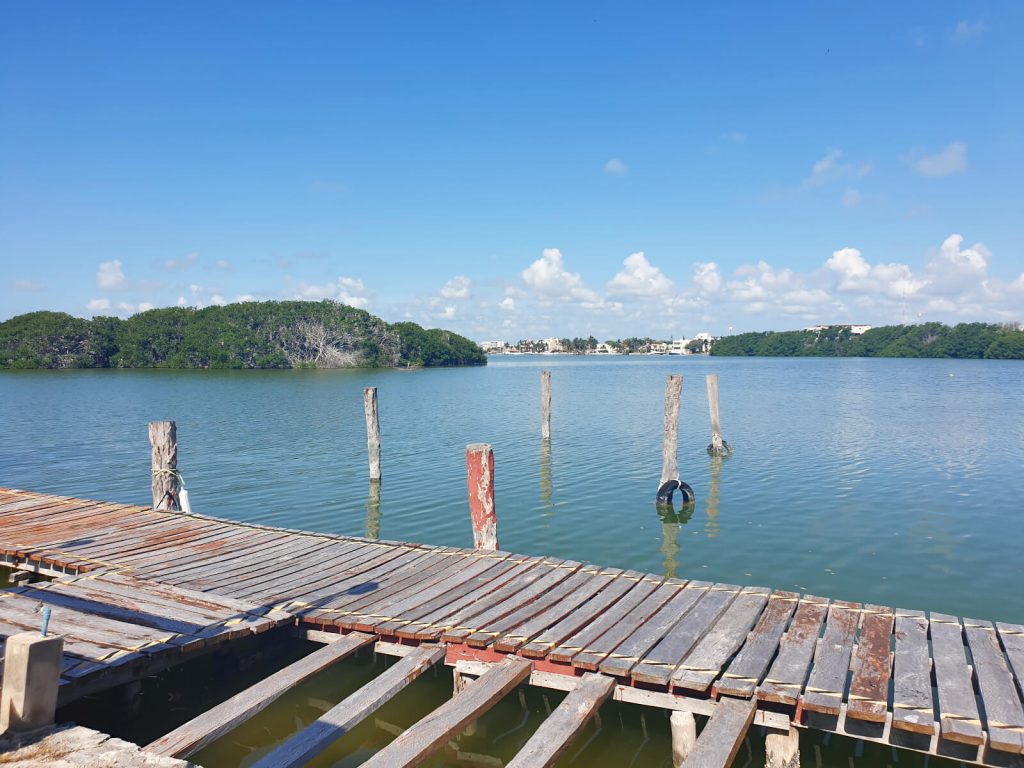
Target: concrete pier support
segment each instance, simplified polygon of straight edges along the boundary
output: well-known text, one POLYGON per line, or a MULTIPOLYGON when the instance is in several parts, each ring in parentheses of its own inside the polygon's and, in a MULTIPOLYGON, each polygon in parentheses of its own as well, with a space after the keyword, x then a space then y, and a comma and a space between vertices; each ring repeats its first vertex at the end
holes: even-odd
POLYGON ((26 731, 33 730, 53 723, 56 709, 64 638, 54 635, 44 637, 35 631, 11 635, 7 640, 5 649, 3 687, 0 697, 0 733, 26 731))

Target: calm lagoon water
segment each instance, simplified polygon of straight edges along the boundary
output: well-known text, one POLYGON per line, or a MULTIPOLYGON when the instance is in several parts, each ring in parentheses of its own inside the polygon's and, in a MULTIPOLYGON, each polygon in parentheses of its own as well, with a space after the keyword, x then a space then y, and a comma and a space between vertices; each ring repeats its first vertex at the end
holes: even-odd
MULTIPOLYGON (((490 442, 496 456, 496 500, 501 548, 685 577, 803 591, 839 598, 1016 622, 1024 621, 1021 561, 1024 485, 1024 367, 1013 361, 526 356, 493 358, 485 368, 403 371, 216 372, 206 371, 0 372, 0 485, 126 502, 149 503, 148 421, 169 417, 178 421, 179 461, 196 512, 321 531, 452 545, 471 545, 464 463, 466 443, 490 442), (679 456, 681 475, 698 495, 692 512, 660 516, 652 502, 660 474, 663 385, 669 372, 684 374, 679 456), (379 387, 384 482, 378 508, 369 498, 362 387, 379 387), (704 374, 720 374, 723 433, 736 453, 715 461, 704 452, 710 437, 704 374), (539 372, 553 371, 552 441, 544 446, 540 436, 539 372)), ((655 713, 611 705, 589 746, 564 758, 582 765, 667 765, 667 722, 655 713)), ((349 685, 336 681, 283 700, 253 723, 204 752, 206 765, 242 765, 318 711, 308 701, 341 700, 349 685)), ((533 730, 558 695, 528 691, 512 697, 460 746, 467 752, 507 757, 533 730)), ((425 680, 381 714, 402 725, 449 683, 425 680)), ((823 760, 840 765, 863 753, 852 741, 834 739, 823 760)), ((357 765, 373 748, 348 746, 322 764, 357 765)), ((356 685, 367 664, 344 664, 334 676, 356 685)), ((869 747, 863 766, 894 761, 869 747)), ((355 741, 376 744, 369 731, 355 741)))

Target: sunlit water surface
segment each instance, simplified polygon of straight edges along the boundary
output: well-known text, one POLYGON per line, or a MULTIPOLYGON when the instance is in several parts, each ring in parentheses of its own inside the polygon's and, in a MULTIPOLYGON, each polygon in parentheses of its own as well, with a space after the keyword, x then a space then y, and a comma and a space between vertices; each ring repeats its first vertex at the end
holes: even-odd
MULTIPOLYGON (((1015 622, 1024 621, 1020 551, 1023 540, 1024 367, 1013 361, 543 357, 495 358, 484 368, 405 371, 214 372, 206 371, 0 372, 0 485, 123 502, 148 503, 149 457, 146 422, 170 417, 178 421, 179 462, 196 511, 236 519, 328 532, 451 545, 471 545, 464 462, 466 443, 491 442, 496 458, 496 498, 501 548, 683 577, 804 591, 836 598, 1015 622), (652 501, 660 473, 664 382, 668 373, 684 374, 679 456, 681 475, 697 492, 695 509, 681 515, 659 515, 652 501), (369 499, 362 387, 379 387, 384 481, 379 506, 369 499), (720 374, 723 434, 736 453, 714 461, 704 452, 710 437, 704 374, 720 374), (552 441, 540 440, 539 373, 553 371, 552 441)), ((246 765, 374 674, 366 656, 313 680, 196 757, 206 766, 246 765)), ((656 711, 606 704, 600 727, 591 725, 560 765, 669 765, 668 720, 656 711)), ((511 695, 434 764, 463 765, 508 760, 560 698, 557 693, 526 690, 511 695)), ((316 765, 355 766, 450 693, 450 675, 426 676, 328 753, 316 765)), ((804 738, 804 763, 879 765, 897 762, 891 751, 842 739, 804 738)), ((759 765, 760 740, 751 737, 738 762, 759 765)), ((905 752, 898 763, 915 765, 905 752)))

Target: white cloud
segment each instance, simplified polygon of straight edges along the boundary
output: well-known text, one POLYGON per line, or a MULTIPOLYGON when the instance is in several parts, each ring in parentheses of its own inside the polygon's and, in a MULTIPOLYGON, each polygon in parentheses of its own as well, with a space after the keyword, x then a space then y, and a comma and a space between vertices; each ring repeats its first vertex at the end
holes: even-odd
POLYGON ((450 320, 455 318, 457 313, 456 306, 450 305, 445 307, 437 316, 439 319, 450 320))
POLYGON ((722 283, 722 277, 718 270, 718 265, 714 262, 698 262, 694 267, 693 281, 704 293, 716 293, 721 289, 722 283))
POLYGON ((965 44, 973 41, 979 38, 987 31, 988 27, 984 22, 980 20, 973 22, 966 20, 960 20, 957 24, 953 31, 953 40, 959 44, 965 44))
POLYGON ((511 311, 515 309, 515 300, 511 297, 505 297, 499 304, 500 308, 507 311, 511 311))
POLYGON ((224 271, 233 271, 234 268, 233 263, 226 259, 221 259, 215 262, 215 267, 218 269, 224 271))
POLYGON ((747 265, 739 267, 733 275, 743 279, 729 282, 728 286, 732 299, 739 301, 755 301, 769 298, 784 290, 789 289, 793 282, 793 272, 787 268, 776 270, 763 260, 754 265, 747 265))
POLYGON ((162 263, 162 268, 168 271, 181 271, 189 268, 198 263, 200 256, 199 252, 192 252, 182 256, 167 260, 162 263))
POLYGON ((955 173, 964 173, 967 169, 967 144, 960 142, 954 142, 945 147, 942 151, 932 155, 928 155, 917 158, 913 163, 914 170, 920 175, 933 178, 943 177, 955 173))
POLYGON ((175 306, 182 308, 189 306, 188 302, 184 296, 179 296, 175 306))
POLYGON ((828 183, 839 179, 852 177, 859 178, 868 175, 872 169, 870 163, 858 164, 847 162, 842 162, 843 156, 842 150, 832 148, 828 150, 824 156, 813 164, 810 175, 803 180, 803 187, 813 187, 828 183))
POLYGON ((109 310, 111 306, 110 300, 106 298, 100 298, 98 299, 94 298, 89 300, 86 306, 86 310, 90 313, 96 313, 109 310))
POLYGON ((471 297, 471 280, 464 276, 457 276, 446 282, 440 291, 440 297, 448 299, 467 299, 471 297))
POLYGON ((219 294, 215 294, 211 297, 210 301, 212 305, 221 306, 225 306, 227 303, 223 296, 219 294))
POLYGON ((598 295, 584 285, 580 275, 566 270, 560 250, 556 248, 543 249, 541 258, 535 261, 520 274, 524 283, 544 299, 567 299, 593 303, 599 301, 598 295))
POLYGON ((234 297, 233 303, 242 303, 253 302, 258 300, 255 295, 249 294, 241 294, 234 297))
POLYGON ((140 312, 144 312, 154 308, 155 304, 148 302, 133 303, 129 302, 120 302, 117 306, 120 315, 132 315, 140 312))
POLYGON ((984 275, 986 273, 991 253, 985 245, 980 242, 969 248, 961 248, 964 238, 959 234, 951 234, 941 245, 937 259, 932 261, 931 266, 941 269, 943 265, 951 267, 960 273, 972 273, 984 275))
POLYGON ((604 171, 606 174, 618 176, 626 176, 629 172, 629 168, 623 161, 614 158, 607 161, 604 166, 604 171))
POLYGON ((854 189, 847 189, 841 197, 841 203, 845 208, 852 209, 859 207, 863 200, 861 193, 854 189))
POLYGON ((835 251, 825 263, 825 267, 835 273, 838 279, 835 288, 841 292, 866 293, 882 293, 891 297, 905 298, 915 295, 927 285, 927 281, 915 277, 908 265, 895 263, 871 265, 865 260, 859 249, 848 247, 835 251))
POLYGON ((611 296, 650 297, 663 296, 673 289, 673 281, 662 273, 660 268, 653 266, 646 258, 644 252, 635 252, 626 258, 623 263, 623 269, 618 272, 607 285, 607 292, 611 296))
POLYGON ((364 308, 369 302, 363 282, 359 279, 343 276, 334 281, 330 281, 321 285, 310 284, 300 281, 291 292, 292 298, 299 299, 313 300, 332 299, 357 308, 364 308))
POLYGON ((24 279, 17 279, 12 282, 11 286, 15 291, 28 293, 37 292, 41 292, 46 290, 46 285, 32 280, 24 279))
POLYGON ((116 259, 100 263, 96 276, 96 282, 98 288, 105 289, 116 289, 122 286, 125 282, 125 278, 120 260, 116 259))

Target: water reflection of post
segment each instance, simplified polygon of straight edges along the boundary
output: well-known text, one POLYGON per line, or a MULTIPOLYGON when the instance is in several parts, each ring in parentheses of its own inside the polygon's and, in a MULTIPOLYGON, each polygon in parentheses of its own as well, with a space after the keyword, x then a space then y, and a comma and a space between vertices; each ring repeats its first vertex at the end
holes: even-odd
POLYGON ((541 502, 543 509, 543 516, 548 517, 553 516, 552 485, 551 452, 551 445, 549 439, 542 439, 541 443, 540 464, 540 492, 541 502))
POLYGON ((719 510, 720 490, 720 477, 723 460, 722 456, 712 456, 711 463, 711 470, 708 494, 706 504, 706 510, 707 518, 705 524, 705 532, 708 538, 714 538, 718 535, 720 528, 717 519, 719 510))
POLYGON ((381 513, 380 509, 381 491, 381 482, 371 482, 369 496, 367 502, 366 537, 372 540, 378 540, 380 536, 381 513))
POLYGON ((678 542, 678 536, 681 529, 691 518, 694 510, 695 504, 691 502, 681 506, 677 513, 670 504, 661 504, 656 506, 658 515, 662 523, 663 541, 660 550, 663 555, 663 575, 667 578, 675 578, 678 568, 678 555, 680 548, 678 542))

